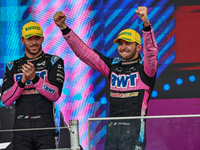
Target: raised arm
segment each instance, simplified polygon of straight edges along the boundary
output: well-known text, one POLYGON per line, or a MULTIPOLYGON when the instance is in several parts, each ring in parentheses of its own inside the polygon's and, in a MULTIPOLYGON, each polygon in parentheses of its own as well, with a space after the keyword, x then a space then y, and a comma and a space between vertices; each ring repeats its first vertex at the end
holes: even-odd
POLYGON ((84 43, 69 27, 65 24, 65 20, 66 18, 63 12, 59 11, 61 12, 56 12, 54 15, 54 21, 55 23, 61 30, 65 39, 77 57, 88 65, 95 69, 106 76, 110 75, 109 74, 110 68, 109 70, 108 64, 109 64, 111 59, 104 56, 103 55, 96 52, 91 48, 84 43))
POLYGON ((143 51, 144 55, 143 58, 144 70, 147 75, 151 77, 153 77, 155 74, 157 70, 157 58, 158 50, 157 45, 153 31, 153 30, 150 23, 148 19, 147 12, 147 8, 143 6, 144 7, 138 7, 138 11, 137 9, 136 12, 138 16, 143 22, 144 27, 143 32, 143 51))

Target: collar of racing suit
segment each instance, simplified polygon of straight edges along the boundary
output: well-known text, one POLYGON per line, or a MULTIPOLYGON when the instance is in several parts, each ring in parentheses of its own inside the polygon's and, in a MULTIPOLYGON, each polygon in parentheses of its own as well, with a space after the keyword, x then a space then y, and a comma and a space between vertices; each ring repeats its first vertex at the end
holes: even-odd
POLYGON ((125 61, 127 60, 122 60, 122 65, 126 65, 133 64, 140 62, 142 59, 140 55, 139 53, 139 55, 136 59, 125 61))
POLYGON ((44 54, 43 50, 42 53, 38 56, 34 58, 28 58, 25 54, 24 57, 25 59, 30 62, 33 61, 40 59, 44 54))

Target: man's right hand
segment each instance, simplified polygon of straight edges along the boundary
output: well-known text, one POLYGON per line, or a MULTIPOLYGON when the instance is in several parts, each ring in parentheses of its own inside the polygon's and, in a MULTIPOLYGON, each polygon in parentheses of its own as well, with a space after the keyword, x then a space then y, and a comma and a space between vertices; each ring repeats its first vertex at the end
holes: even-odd
POLYGON ((64 13, 61 11, 57 12, 56 12, 53 17, 55 23, 60 29, 61 30, 66 28, 67 26, 65 22, 66 17, 64 13))
POLYGON ((23 83, 26 83, 28 79, 25 75, 24 72, 21 79, 22 84, 23 83))

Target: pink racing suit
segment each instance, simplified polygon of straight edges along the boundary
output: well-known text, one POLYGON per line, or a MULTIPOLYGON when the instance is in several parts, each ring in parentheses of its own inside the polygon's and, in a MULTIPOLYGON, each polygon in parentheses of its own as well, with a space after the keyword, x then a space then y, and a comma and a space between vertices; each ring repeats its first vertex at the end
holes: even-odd
MULTIPOLYGON (((104 75, 109 78, 110 84, 110 109, 109 116, 112 117, 142 116, 146 115, 147 105, 150 95, 155 83, 157 67, 157 56, 158 52, 157 45, 154 35, 153 30, 150 25, 149 27, 143 28, 143 58, 139 57, 133 60, 128 61, 124 61, 120 58, 112 58, 106 57, 96 50, 93 49, 88 46, 68 27, 62 31, 64 37, 71 48, 77 57, 88 65, 95 69, 104 75)), ((119 122, 109 122, 107 137, 113 142, 106 141, 107 145, 106 149, 109 149, 109 147, 115 147, 121 140, 120 144, 124 141, 123 137, 125 137, 131 144, 126 143, 121 145, 121 148, 125 147, 128 149, 127 145, 130 145, 130 147, 137 147, 137 145, 141 145, 145 148, 145 121, 143 120, 139 121, 128 121, 128 125, 137 127, 132 131, 135 136, 130 135, 135 138, 130 138, 130 136, 113 136, 111 135, 121 134, 129 132, 131 128, 127 128, 122 125, 127 125, 127 122, 117 121, 119 122), (120 131, 116 126, 120 123, 120 131), (113 137, 119 137, 116 139, 113 137), (114 127, 115 125, 114 129, 110 129, 114 127)))

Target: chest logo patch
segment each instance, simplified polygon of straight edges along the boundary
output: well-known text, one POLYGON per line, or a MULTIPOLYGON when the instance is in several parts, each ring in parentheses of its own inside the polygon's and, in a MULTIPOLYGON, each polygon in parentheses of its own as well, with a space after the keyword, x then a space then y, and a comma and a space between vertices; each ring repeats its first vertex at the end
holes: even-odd
MULTIPOLYGON (((41 71, 37 71, 36 74, 37 75, 43 79, 45 80, 47 76, 47 71, 45 70, 41 71)), ((23 73, 18 73, 20 74, 15 74, 14 76, 15 82, 16 82, 20 80, 21 80, 23 73)), ((29 79, 26 83, 26 85, 30 85, 32 83, 29 79)))
POLYGON ((132 73, 129 75, 122 74, 118 75, 113 72, 112 71, 111 78, 111 85, 112 87, 123 88, 127 88, 128 86, 131 87, 135 87, 136 85, 136 81, 138 78, 138 73, 136 73, 138 72, 132 73))

